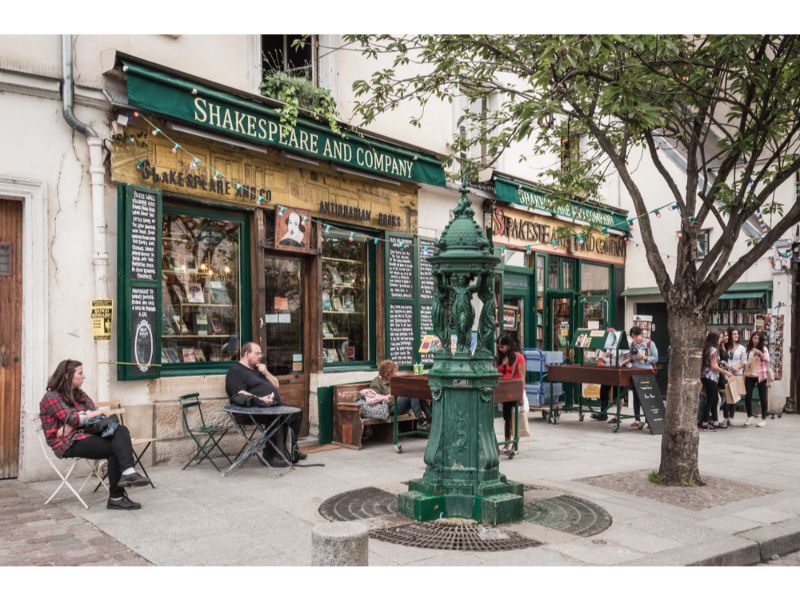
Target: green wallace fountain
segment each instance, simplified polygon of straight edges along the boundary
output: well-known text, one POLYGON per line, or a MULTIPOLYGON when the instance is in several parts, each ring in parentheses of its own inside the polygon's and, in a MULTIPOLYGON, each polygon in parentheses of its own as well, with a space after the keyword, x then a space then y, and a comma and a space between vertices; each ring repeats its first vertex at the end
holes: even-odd
POLYGON ((430 258, 435 282, 432 316, 434 332, 444 344, 436 353, 433 367, 428 374, 432 398, 432 427, 424 456, 426 467, 423 477, 408 482, 408 491, 398 495, 398 508, 401 513, 419 521, 457 517, 466 518, 489 524, 496 524, 522 520, 523 513, 523 485, 509 480, 500 473, 497 443, 493 425, 493 394, 499 374, 493 363, 496 325, 496 305, 494 297, 494 269, 500 259, 493 255, 488 239, 476 221, 466 193, 466 186, 462 183, 460 199, 430 258), (470 352, 471 336, 476 316, 471 300, 475 294, 483 303, 477 326, 478 338, 474 354, 470 352), (455 352, 451 347, 451 334, 456 337, 455 352))

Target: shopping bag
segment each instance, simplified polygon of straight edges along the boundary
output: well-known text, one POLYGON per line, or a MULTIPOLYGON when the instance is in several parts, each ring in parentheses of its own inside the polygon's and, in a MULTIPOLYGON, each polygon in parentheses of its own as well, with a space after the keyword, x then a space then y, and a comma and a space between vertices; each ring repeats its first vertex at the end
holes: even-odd
POLYGON ((727 379, 728 384, 725 389, 726 400, 726 404, 732 405, 737 403, 741 397, 745 394, 744 379, 742 375, 735 375, 727 379))
POLYGON ((749 358, 744 371, 744 376, 758 378, 761 360, 757 355, 754 355, 749 358))
MULTIPOLYGON (((519 413, 519 421, 518 436, 521 438, 530 436, 530 431, 529 427, 528 418, 529 413, 521 411, 519 413)), ((514 416, 512 413, 512 432, 514 425, 514 416)))

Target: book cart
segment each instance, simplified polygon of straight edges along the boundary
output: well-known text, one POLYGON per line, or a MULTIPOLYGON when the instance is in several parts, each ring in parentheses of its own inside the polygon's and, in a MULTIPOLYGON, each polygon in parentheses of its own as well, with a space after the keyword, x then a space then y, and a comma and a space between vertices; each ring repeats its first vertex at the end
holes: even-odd
POLYGON ((534 348, 532 349, 523 349, 522 352, 525 357, 529 383, 525 386, 529 404, 532 410, 541 410, 543 419, 553 424, 557 423, 561 411, 564 407, 564 391, 562 383, 548 381, 547 377, 549 366, 564 364, 563 352, 557 351, 544 351, 534 348))
MULTIPOLYGON (((614 386, 615 390, 616 418, 613 431, 618 432, 622 419, 631 419, 633 415, 621 415, 621 395, 623 387, 630 386, 630 376, 651 373, 649 369, 624 368, 619 366, 621 352, 629 349, 628 339, 624 332, 611 329, 598 329, 578 328, 569 346, 575 350, 575 365, 550 366, 548 379, 574 384, 591 383, 614 386)), ((577 411, 582 422, 587 412, 591 414, 601 404, 601 400, 590 400, 583 397, 582 390, 579 389, 577 405, 565 406, 562 411, 577 411)))

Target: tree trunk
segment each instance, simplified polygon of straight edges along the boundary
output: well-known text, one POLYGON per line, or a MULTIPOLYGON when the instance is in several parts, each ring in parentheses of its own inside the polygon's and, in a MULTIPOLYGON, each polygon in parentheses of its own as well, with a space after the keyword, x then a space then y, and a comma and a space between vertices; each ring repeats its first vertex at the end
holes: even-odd
MULTIPOLYGON (((700 387, 701 357, 707 326, 705 314, 699 315, 689 307, 683 306, 678 308, 668 306, 668 318, 671 347, 669 366, 669 381, 666 400, 665 429, 662 438, 660 473, 668 485, 702 484, 698 467, 699 432, 697 426, 698 402, 700 387)), ((657 349, 662 353, 668 349, 657 349)))

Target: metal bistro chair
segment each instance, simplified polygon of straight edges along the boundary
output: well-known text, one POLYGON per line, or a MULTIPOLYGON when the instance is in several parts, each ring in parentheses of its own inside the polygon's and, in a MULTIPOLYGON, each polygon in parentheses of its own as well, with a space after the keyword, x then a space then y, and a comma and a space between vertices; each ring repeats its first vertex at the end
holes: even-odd
MULTIPOLYGON (((149 478, 151 487, 155 489, 154 485, 142 462, 142 459, 156 438, 140 438, 131 436, 132 451, 134 462, 134 468, 138 466, 144 474, 144 476, 149 478), (137 447, 145 446, 142 449, 137 451, 137 447)), ((121 425, 125 425, 124 418, 125 411, 120 402, 110 401, 112 402, 104 402, 97 403, 97 408, 108 408, 113 409, 105 414, 117 414, 121 425)), ((94 491, 98 489, 100 484, 98 484, 94 491)))
POLYGON ((181 413, 184 427, 196 444, 197 450, 182 468, 182 470, 187 468, 199 457, 195 464, 199 464, 204 460, 208 460, 218 472, 220 470, 209 453, 215 446, 221 454, 215 458, 224 458, 231 464, 233 463, 227 453, 220 447, 219 443, 228 432, 229 428, 225 426, 212 424, 206 424, 202 411, 201 404, 198 393, 191 393, 179 396, 179 402, 181 406, 181 413), (200 426, 192 427, 189 422, 189 415, 195 408, 199 416, 200 426))
POLYGON ((93 477, 98 479, 99 483, 95 491, 102 485, 108 487, 100 470, 103 461, 81 458, 58 458, 47 444, 45 438, 38 415, 33 420, 37 424, 36 433, 43 455, 48 463, 58 476, 61 482, 46 501, 45 505, 51 502, 61 489, 66 486, 87 510, 88 506, 80 494, 93 477), (77 490, 70 484, 69 480, 75 468, 82 461, 86 461, 90 468, 90 472, 77 490), (59 468, 59 464, 69 465, 65 472, 59 468))

